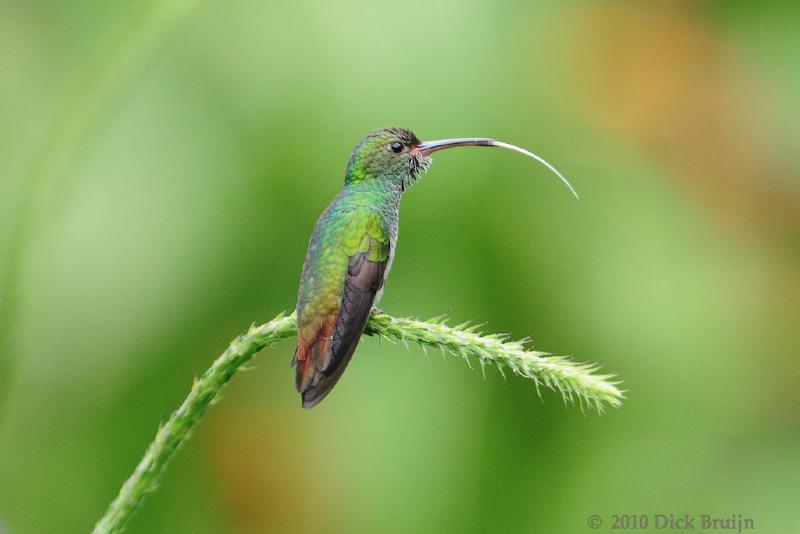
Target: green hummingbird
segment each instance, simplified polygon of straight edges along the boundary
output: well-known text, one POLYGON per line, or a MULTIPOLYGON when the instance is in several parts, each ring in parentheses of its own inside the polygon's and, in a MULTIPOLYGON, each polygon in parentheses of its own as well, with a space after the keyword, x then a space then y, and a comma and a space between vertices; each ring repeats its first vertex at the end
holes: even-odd
POLYGON ((392 264, 398 233, 400 199, 403 194, 431 164, 431 153, 448 148, 470 146, 500 147, 517 151, 537 160, 557 175, 577 198, 574 188, 555 168, 538 156, 519 147, 488 138, 456 138, 422 142, 410 130, 403 128, 384 128, 368 134, 357 143, 347 163, 344 187, 319 217, 310 240, 301 276, 296 312, 298 331, 298 344, 292 364, 296 369, 296 387, 302 398, 302 407, 309 408, 315 406, 330 392, 346 368, 362 335, 370 314, 382 295, 386 279, 392 264))

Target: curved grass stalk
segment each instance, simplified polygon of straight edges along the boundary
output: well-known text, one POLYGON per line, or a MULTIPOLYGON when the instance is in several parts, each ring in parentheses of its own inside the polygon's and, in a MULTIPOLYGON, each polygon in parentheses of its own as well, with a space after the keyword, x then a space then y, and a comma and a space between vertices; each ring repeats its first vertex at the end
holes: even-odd
MULTIPOLYGON (((481 335, 474 326, 462 325, 450 327, 441 320, 424 321, 408 318, 396 318, 377 311, 371 315, 365 332, 396 342, 413 342, 470 360, 475 357, 484 368, 487 364, 497 366, 501 373, 507 368, 534 381, 538 390, 540 384, 560 392, 565 402, 577 401, 601 412, 606 406, 619 407, 624 396, 611 375, 597 374, 597 365, 577 363, 562 356, 554 356, 526 349, 524 341, 510 341, 502 334, 481 335)), ((220 395, 222 389, 235 373, 261 350, 296 334, 295 314, 282 313, 266 324, 251 327, 245 334, 238 336, 201 377, 195 380, 188 396, 181 405, 159 429, 133 473, 120 489, 119 493, 95 527, 94 534, 119 534, 147 495, 155 490, 170 459, 191 433, 206 411, 220 395)))
POLYGON ((561 394, 564 402, 576 402, 602 413, 606 406, 619 407, 624 396, 612 374, 598 374, 599 368, 596 364, 574 362, 567 357, 529 350, 526 346, 527 340, 509 340, 506 334, 482 334, 477 331, 479 325, 464 324, 454 327, 448 326, 441 320, 422 321, 410 318, 395 318, 382 313, 373 313, 366 329, 367 334, 378 335, 391 341, 416 342, 424 348, 429 347, 462 357, 469 362, 471 358, 477 359, 483 370, 488 365, 494 365, 504 376, 504 369, 510 369, 513 373, 533 380, 539 393, 539 386, 543 385, 561 394))

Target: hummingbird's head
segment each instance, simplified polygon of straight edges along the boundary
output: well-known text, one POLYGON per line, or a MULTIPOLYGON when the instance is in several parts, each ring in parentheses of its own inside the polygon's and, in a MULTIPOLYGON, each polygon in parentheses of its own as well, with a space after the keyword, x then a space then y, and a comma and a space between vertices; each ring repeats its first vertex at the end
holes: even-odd
POLYGON ((347 167, 345 181, 347 185, 371 181, 380 181, 398 185, 402 191, 418 179, 420 174, 426 170, 431 162, 431 153, 452 148, 478 146, 503 148, 515 151, 534 159, 552 171, 569 189, 577 199, 577 193, 567 179, 554 167, 539 156, 523 148, 490 138, 481 137, 463 138, 452 138, 421 142, 410 130, 403 128, 386 128, 375 131, 361 139, 351 154, 347 167))
POLYGON ((372 180, 395 182, 403 189, 411 185, 430 164, 431 159, 419 150, 420 141, 414 133, 404 128, 385 128, 374 131, 360 140, 354 149, 348 162, 345 179, 345 184, 352 184, 372 180))

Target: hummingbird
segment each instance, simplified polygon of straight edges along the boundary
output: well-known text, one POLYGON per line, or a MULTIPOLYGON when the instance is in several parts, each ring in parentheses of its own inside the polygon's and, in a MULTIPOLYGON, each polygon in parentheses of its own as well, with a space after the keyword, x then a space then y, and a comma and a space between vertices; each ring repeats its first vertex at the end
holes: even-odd
POLYGON ((292 366, 296 368, 296 388, 306 409, 315 406, 332 390, 347 366, 360 340, 371 312, 380 299, 392 264, 398 235, 400 201, 405 191, 418 180, 431 164, 431 154, 444 149, 474 146, 497 147, 513 150, 533 158, 556 174, 577 199, 577 193, 565 177, 544 159, 522 148, 489 138, 453 138, 422 142, 410 130, 403 128, 383 128, 368 134, 359 141, 350 155, 345 171, 344 186, 319 217, 310 239, 302 271, 296 309, 298 340, 292 366))

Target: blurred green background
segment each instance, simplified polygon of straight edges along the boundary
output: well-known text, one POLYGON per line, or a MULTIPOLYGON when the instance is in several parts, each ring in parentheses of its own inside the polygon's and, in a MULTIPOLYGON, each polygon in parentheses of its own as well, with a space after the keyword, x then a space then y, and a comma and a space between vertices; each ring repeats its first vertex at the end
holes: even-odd
POLYGON ((800 162, 797 147, 800 130, 800 9, 796 2, 314 2, 90 2, 2 2, 0 23, 0 532, 88 532, 138 460, 157 427, 181 401, 191 384, 236 334, 293 306, 307 241, 316 218, 341 186, 347 155, 361 135, 381 126, 406 125, 423 138, 487 135, 532 148, 562 169, 583 196, 576 202, 548 171, 513 153, 475 149, 438 154, 431 172, 405 196, 398 253, 381 307, 394 314, 485 321, 489 330, 534 336, 535 347, 598 363, 624 380, 628 401, 603 417, 564 406, 556 393, 538 395, 530 382, 469 369, 462 361, 366 339, 336 391, 317 409, 302 412, 289 365, 292 341, 259 355, 252 370, 235 378, 129 527, 135 533, 380 532, 588 532, 587 516, 616 514, 740 514, 754 519, 758 532, 800 532, 800 362, 800 162))

